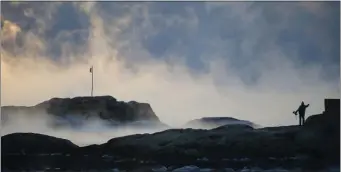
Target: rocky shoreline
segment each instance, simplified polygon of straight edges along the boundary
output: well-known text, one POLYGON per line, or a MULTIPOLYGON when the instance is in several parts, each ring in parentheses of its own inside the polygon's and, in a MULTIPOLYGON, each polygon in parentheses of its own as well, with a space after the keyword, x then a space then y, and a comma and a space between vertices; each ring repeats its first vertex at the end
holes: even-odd
POLYGON ((13 164, 12 168, 8 166, 2 169, 2 171, 94 171, 130 171, 134 172, 151 171, 171 171, 178 172, 191 171, 195 172, 204 171, 221 172, 225 171, 232 172, 259 172, 263 171, 284 172, 294 171, 296 172, 305 171, 316 172, 340 171, 340 168, 336 164, 327 166, 310 166, 310 163, 315 163, 319 160, 309 161, 303 161, 299 160, 299 157, 291 157, 279 159, 276 159, 272 157, 263 160, 264 163, 269 163, 265 166, 258 163, 250 163, 252 160, 246 158, 236 159, 224 159, 220 161, 210 160, 206 158, 197 159, 197 161, 176 163, 174 162, 163 163, 150 160, 132 159, 125 159, 118 157, 113 157, 108 155, 96 156, 83 155, 83 157, 79 156, 73 156, 69 154, 60 155, 58 154, 54 154, 50 155, 33 155, 19 156, 13 156, 11 159, 8 155, 5 161, 13 160, 31 162, 35 161, 40 163, 40 165, 17 166, 22 163, 13 164), (301 164, 305 162, 305 166, 301 164))
MULTIPOLYGON (((29 133, 5 135, 2 139, 2 168, 9 170, 23 170, 32 169, 45 171, 51 169, 61 171, 73 170, 75 171, 95 169, 100 170, 117 169, 130 171, 138 169, 152 169, 158 167, 164 167, 168 170, 173 170, 190 164, 199 168, 208 169, 223 169, 228 168, 236 170, 240 169, 256 167, 263 169, 273 169, 278 168, 289 169, 322 170, 332 166, 337 166, 339 162, 339 155, 336 146, 328 148, 334 150, 323 149, 324 146, 331 146, 336 143, 320 145, 311 145, 314 149, 308 147, 298 147, 299 140, 289 143, 287 139, 299 134, 299 132, 305 130, 298 127, 288 127, 257 130, 241 126, 236 127, 232 129, 226 128, 219 128, 211 130, 195 130, 191 129, 181 130, 169 130, 153 134, 136 135, 113 139, 106 143, 101 145, 92 145, 84 147, 79 147, 66 140, 29 133), (225 137, 225 144, 220 142, 225 137), (247 139, 245 135, 249 135, 247 139), (234 137, 234 139, 228 137, 234 137)), ((313 144, 313 140, 317 141, 320 138, 310 138, 311 140, 304 140, 313 144)))
POLYGON ((255 129, 247 125, 227 125, 208 130, 200 129, 171 129, 151 134, 140 134, 114 138, 103 144, 80 147, 67 140, 34 133, 15 133, 3 136, 1 145, 2 151, 2 171, 15 171, 19 170, 48 171, 109 171, 114 169, 122 171, 173 171, 186 166, 187 171, 201 171, 202 169, 214 171, 241 171, 245 172, 249 169, 270 170, 279 169, 307 171, 328 171, 332 167, 337 170, 340 165, 340 111, 333 110, 326 109, 324 113, 309 117, 304 126, 290 126, 272 127, 255 129))

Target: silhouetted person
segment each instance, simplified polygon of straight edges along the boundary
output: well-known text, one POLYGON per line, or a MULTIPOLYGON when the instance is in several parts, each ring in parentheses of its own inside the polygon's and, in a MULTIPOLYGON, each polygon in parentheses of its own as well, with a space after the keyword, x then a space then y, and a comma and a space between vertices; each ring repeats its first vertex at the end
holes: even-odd
POLYGON ((306 106, 302 100, 301 104, 297 110, 293 112, 296 116, 298 112, 299 114, 299 123, 300 127, 302 125, 304 125, 305 119, 305 113, 306 109, 309 105, 308 103, 306 106))

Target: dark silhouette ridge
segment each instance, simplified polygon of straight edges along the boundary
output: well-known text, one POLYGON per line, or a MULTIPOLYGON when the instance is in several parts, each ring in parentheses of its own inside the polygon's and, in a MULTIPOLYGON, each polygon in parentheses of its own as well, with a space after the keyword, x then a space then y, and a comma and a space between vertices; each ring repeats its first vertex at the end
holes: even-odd
POLYGON ((177 167, 190 164, 206 168, 231 168, 240 169, 246 166, 256 166, 267 169, 280 166, 284 168, 301 168, 308 171, 314 171, 328 167, 340 165, 340 105, 334 100, 325 100, 325 111, 321 114, 309 116, 306 121, 304 126, 291 126, 271 127, 256 129, 243 125, 224 126, 210 130, 182 129, 173 129, 151 134, 140 134, 111 139, 106 144, 78 147, 63 139, 29 133, 16 133, 8 135, 2 137, 2 170, 18 170, 29 169, 42 170, 48 167, 52 169, 56 167, 61 170, 71 170, 78 171, 86 169, 108 170, 115 168, 125 169, 129 171, 148 166, 158 165, 173 166, 177 167), (60 147, 64 147, 60 152, 56 152, 60 147), (25 156, 22 152, 26 152, 25 156))

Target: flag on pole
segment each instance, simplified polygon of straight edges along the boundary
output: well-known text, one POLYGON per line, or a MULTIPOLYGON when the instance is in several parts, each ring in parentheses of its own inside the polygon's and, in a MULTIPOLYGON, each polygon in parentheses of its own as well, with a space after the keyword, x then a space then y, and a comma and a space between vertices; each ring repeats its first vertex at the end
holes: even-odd
POLYGON ((93 67, 90 68, 90 73, 94 72, 93 71, 93 67))

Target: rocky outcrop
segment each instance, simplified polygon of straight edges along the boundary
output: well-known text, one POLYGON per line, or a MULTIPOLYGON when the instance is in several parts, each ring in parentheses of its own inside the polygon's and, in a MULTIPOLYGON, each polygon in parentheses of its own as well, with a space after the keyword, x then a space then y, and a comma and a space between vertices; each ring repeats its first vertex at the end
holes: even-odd
MULTIPOLYGON (((100 170, 117 168, 129 170, 129 168, 141 168, 147 165, 160 165, 178 167, 188 164, 192 164, 202 168, 230 168, 239 169, 245 166, 256 166, 267 169, 282 166, 289 168, 311 168, 309 169, 321 168, 338 163, 339 157, 336 146, 326 149, 326 146, 331 146, 336 143, 324 143, 325 133, 318 134, 311 128, 306 128, 298 126, 277 127, 257 129, 241 125, 234 125, 230 126, 225 126, 210 130, 184 129, 174 129, 152 134, 141 134, 111 139, 107 143, 99 145, 92 145, 84 147, 75 147, 67 142, 53 142, 49 141, 58 138, 42 137, 36 134, 26 133, 6 135, 2 137, 2 150, 7 150, 2 153, 2 159, 7 160, 2 163, 3 168, 16 169, 25 167, 25 164, 30 164, 31 168, 39 169, 48 166, 62 167, 70 170, 91 169, 96 169, 100 170), (22 156, 21 151, 30 152, 29 158, 19 162, 15 159, 22 156), (42 164, 42 154, 48 155, 44 158, 45 162, 49 159, 55 163, 57 158, 60 163, 56 164, 42 164), (61 150, 58 157, 51 155, 56 154, 54 147, 65 147, 65 150, 61 150), (20 140, 16 139, 21 136, 20 140)), ((340 138, 334 135, 336 140, 340 138)))
POLYGON ((150 105, 146 103, 140 103, 133 101, 127 103, 118 101, 114 98, 110 96, 100 96, 96 97, 86 97, 64 98, 53 98, 49 100, 36 105, 32 107, 22 107, 8 106, 2 107, 2 121, 5 125, 7 121, 19 114, 20 115, 32 116, 47 115, 52 118, 52 126, 59 126, 65 124, 74 126, 81 125, 86 122, 93 120, 101 120, 110 125, 134 122, 142 120, 147 121, 156 122, 160 122, 158 118, 153 111, 150 105))
MULTIPOLYGON (((46 166, 62 167, 69 170, 94 169, 101 170, 117 168, 124 169, 129 171, 133 168, 141 168, 158 165, 174 169, 189 165, 193 165, 200 168, 208 168, 221 169, 226 168, 241 169, 246 166, 249 167, 259 167, 263 169, 271 169, 279 167, 288 168, 300 168, 310 170, 324 169, 331 166, 339 166, 340 158, 339 151, 340 135, 339 133, 340 121, 333 118, 339 116, 338 112, 326 110, 329 115, 323 114, 313 116, 308 119, 305 126, 291 126, 271 127, 255 129, 247 125, 227 125, 209 130, 197 129, 173 129, 151 134, 140 134, 111 139, 105 144, 82 147, 66 146, 72 148, 65 151, 58 158, 58 162, 52 154, 56 152, 51 148, 48 149, 38 145, 52 143, 48 140, 58 138, 41 137, 31 133, 23 134, 14 134, 3 136, 2 141, 2 150, 11 150, 2 153, 2 159, 7 160, 2 162, 2 168, 15 169, 27 167, 40 169, 46 166), (31 155, 25 159, 22 155, 13 156, 13 154, 18 154, 24 149, 25 153, 30 151, 31 155), (46 164, 42 163, 41 156, 37 154, 42 153, 50 155, 44 158, 44 162, 50 159, 46 164), (36 142, 35 147, 25 146, 26 145, 32 145, 36 142), (23 159, 17 162, 18 157, 23 159), (23 138, 18 141, 18 137, 23 138)), ((68 142, 53 142, 53 146, 64 145, 72 145, 68 142)))
POLYGON ((328 158, 337 159, 341 158, 339 153, 340 151, 340 99, 325 99, 325 110, 322 114, 314 115, 308 117, 304 125, 303 129, 299 132, 299 137, 306 146, 313 150, 319 150, 314 153, 319 156, 323 156, 320 154, 328 155, 328 158))
MULTIPOLYGON (((306 120, 305 125, 305 127, 311 127, 315 128, 319 130, 332 130, 335 128, 339 127, 340 123, 340 99, 325 99, 325 111, 321 114, 309 116, 306 120)), ((339 129, 338 131, 335 132, 339 132, 339 129)))
POLYGON ((48 136, 40 134, 32 133, 14 133, 16 134, 12 134, 6 135, 5 139, 1 138, 1 144, 4 149, 2 150, 2 154, 12 154, 23 155, 27 154, 54 153, 58 153, 69 152, 79 147, 71 142, 71 141, 64 139, 48 136))
POLYGON ((205 129, 210 129, 226 125, 246 125, 254 128, 258 128, 261 127, 249 121, 236 119, 231 117, 203 117, 205 118, 197 119, 193 120, 185 124, 184 128, 189 128, 200 129, 198 128, 205 129))
POLYGON ((324 112, 325 114, 334 115, 340 114, 340 99, 325 99, 324 103, 325 105, 325 112, 324 112))

